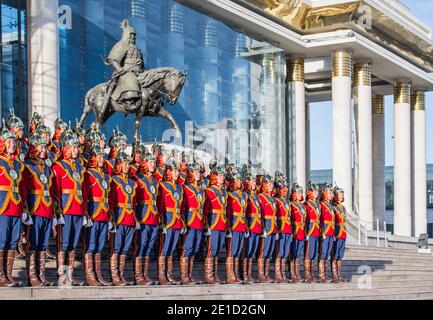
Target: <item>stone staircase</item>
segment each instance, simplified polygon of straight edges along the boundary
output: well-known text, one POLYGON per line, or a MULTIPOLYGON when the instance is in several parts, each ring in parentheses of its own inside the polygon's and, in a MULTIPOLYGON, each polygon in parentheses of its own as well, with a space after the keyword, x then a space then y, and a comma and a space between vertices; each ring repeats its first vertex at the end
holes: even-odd
MULTIPOLYGON (((161 286, 157 285, 144 287, 135 286, 121 287, 88 287, 0 288, 0 299, 154 299, 197 299, 201 300, 216 299, 230 300, 239 299, 395 299, 433 299, 433 255, 417 253, 415 245, 412 249, 380 248, 376 247, 348 246, 343 265, 343 274, 351 280, 347 283, 311 284, 304 283, 290 284, 214 285, 176 286, 161 286)), ((14 268, 14 275, 18 280, 26 281, 25 264, 24 259, 17 259, 14 268)), ((55 261, 49 261, 47 265, 47 273, 49 280, 56 280, 55 261)), ((197 280, 203 280, 203 262, 197 261, 194 275, 197 280)), ((74 273, 78 279, 84 280, 84 275, 80 260, 74 273)), ((107 257, 103 254, 103 273, 109 280, 109 271, 107 257)), ((132 260, 128 260, 126 278, 133 280, 132 260)), ((223 259, 220 258, 219 277, 224 278, 225 271, 223 259)), ((151 261, 151 277, 156 279, 156 261, 151 261)), ((178 262, 175 260, 175 276, 179 278, 178 262)), ((317 274, 317 266, 315 272, 317 274)))

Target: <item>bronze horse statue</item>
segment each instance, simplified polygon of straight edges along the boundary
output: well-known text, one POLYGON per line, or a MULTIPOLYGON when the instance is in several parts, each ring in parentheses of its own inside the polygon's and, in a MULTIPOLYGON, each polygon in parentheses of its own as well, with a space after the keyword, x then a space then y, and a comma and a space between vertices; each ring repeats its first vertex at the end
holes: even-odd
POLYGON ((177 138, 181 136, 180 129, 174 118, 163 106, 165 101, 174 106, 184 85, 186 80, 186 74, 174 68, 165 67, 146 70, 138 78, 141 90, 141 97, 132 104, 117 100, 113 100, 111 97, 107 97, 109 84, 108 82, 100 84, 91 89, 86 93, 83 112, 77 126, 82 126, 83 122, 91 112, 95 112, 96 122, 100 127, 116 112, 127 114, 135 113, 135 122, 134 139, 138 139, 138 134, 141 123, 142 116, 158 116, 167 119, 175 130, 177 138))

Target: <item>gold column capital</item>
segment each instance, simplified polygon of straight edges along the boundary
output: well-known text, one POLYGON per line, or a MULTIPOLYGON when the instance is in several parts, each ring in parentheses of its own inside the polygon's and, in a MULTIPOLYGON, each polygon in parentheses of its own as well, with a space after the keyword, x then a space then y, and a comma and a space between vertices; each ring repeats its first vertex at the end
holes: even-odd
POLYGON ((424 111, 425 109, 425 91, 423 90, 414 90, 411 96, 411 111, 424 111))
POLYGON ((286 82, 295 82, 293 81, 304 82, 305 80, 305 61, 303 57, 299 56, 293 56, 286 59, 286 82))
POLYGON ((409 81, 398 81, 398 82, 394 84, 394 104, 399 104, 403 103, 406 104, 410 104, 411 84, 409 81))
POLYGON ((376 94, 372 96, 372 114, 376 114, 383 115, 385 111, 384 95, 380 94, 376 94))
POLYGON ((341 49, 334 51, 332 54, 332 77, 342 76, 346 76, 351 77, 352 75, 352 51, 348 50, 341 49))
POLYGON ((371 64, 367 62, 360 62, 362 63, 358 63, 354 64, 354 85, 355 87, 360 86, 371 86, 372 82, 371 69, 372 71, 371 64))

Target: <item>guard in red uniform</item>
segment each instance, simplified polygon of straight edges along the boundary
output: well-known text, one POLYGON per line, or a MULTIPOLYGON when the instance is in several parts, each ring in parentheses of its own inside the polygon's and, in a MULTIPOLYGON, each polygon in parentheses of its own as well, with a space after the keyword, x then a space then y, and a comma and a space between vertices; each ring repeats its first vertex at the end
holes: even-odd
POLYGON ((226 235, 227 225, 226 205, 227 203, 227 192, 224 186, 225 180, 225 171, 223 166, 219 165, 215 165, 211 170, 209 178, 209 187, 205 190, 206 196, 204 211, 204 215, 209 223, 209 228, 205 234, 208 238, 207 247, 207 256, 205 260, 205 282, 208 284, 220 284, 224 283, 218 278, 218 260, 220 251, 224 244, 224 240, 226 235))
POLYGON ((194 263, 194 258, 199 252, 201 244, 204 226, 208 227, 207 222, 203 214, 203 210, 205 201, 205 188, 202 187, 200 183, 200 166, 196 163, 188 163, 186 171, 186 180, 183 185, 184 195, 181 211, 185 221, 187 230, 184 236, 184 240, 181 259, 181 278, 182 284, 196 284, 197 282, 193 279, 192 274, 194 263))
POLYGON ((166 151, 164 146, 156 143, 152 145, 152 152, 155 156, 157 160, 156 161, 156 166, 155 177, 157 180, 159 182, 163 180, 165 169, 165 163, 167 159, 168 155, 166 151))
POLYGON ((335 221, 334 212, 332 204, 333 196, 332 186, 326 183, 322 189, 321 198, 321 208, 320 223, 321 237, 319 251, 319 278, 320 282, 328 282, 333 281, 328 278, 327 272, 328 266, 328 261, 331 255, 332 251, 333 240, 335 233, 335 221))
POLYGON ((145 161, 146 156, 148 153, 148 151, 146 147, 141 141, 142 140, 136 140, 133 145, 132 148, 132 157, 130 173, 131 177, 132 177, 138 173, 140 165, 143 161, 145 161))
POLYGON ((304 267, 306 281, 310 283, 314 281, 314 273, 313 275, 314 261, 318 255, 320 232, 320 215, 321 209, 320 204, 318 201, 318 186, 310 182, 308 183, 307 190, 307 200, 304 204, 307 213, 306 217, 305 228, 306 235, 304 267))
POLYGON ((132 243, 135 230, 139 225, 135 215, 136 209, 136 197, 137 185, 133 180, 129 178, 130 164, 130 156, 121 150, 117 155, 112 177, 109 196, 109 209, 116 227, 114 236, 110 237, 110 246, 111 250, 110 261, 110 268, 113 285, 118 286, 128 285, 133 283, 127 281, 124 277, 127 253, 132 243))
POLYGON ((247 228, 249 235, 245 241, 243 260, 243 280, 247 283, 254 283, 257 281, 252 278, 253 261, 253 257, 255 257, 263 230, 262 231, 261 208, 260 202, 256 193, 256 182, 254 176, 251 172, 245 172, 243 177, 244 185, 244 190, 248 196, 246 211, 246 216, 247 228))
POLYGON ((147 153, 145 161, 141 161, 137 174, 131 178, 137 183, 137 206, 136 215, 141 227, 136 233, 136 238, 134 251, 135 253, 135 283, 138 285, 149 285, 156 282, 149 278, 149 267, 150 255, 158 235, 158 227, 159 223, 157 206, 158 184, 154 175, 156 167, 156 158, 152 153, 147 153))
POLYGON ((111 181, 111 177, 105 172, 105 150, 96 144, 92 149, 87 164, 87 170, 84 175, 85 187, 85 195, 84 196, 87 207, 87 216, 91 221, 85 229, 84 240, 84 267, 87 285, 92 286, 108 286, 112 284, 105 280, 102 275, 101 268, 101 255, 108 236, 109 230, 113 228, 111 221, 111 216, 109 210, 109 197, 111 181))
POLYGON ((25 224, 30 223, 27 214, 23 213, 22 202, 22 196, 23 182, 22 182, 24 166, 21 162, 16 159, 17 147, 16 135, 7 129, 4 125, 0 133, 0 286, 19 286, 22 284, 13 280, 12 273, 15 256, 15 251, 17 248, 20 237, 21 229, 21 219, 25 224))
POLYGON ((83 162, 84 166, 86 166, 90 155, 88 151, 89 151, 87 147, 86 149, 86 145, 85 134, 86 134, 85 130, 81 127, 77 125, 73 130, 73 131, 76 135, 79 142, 80 158, 83 162))
POLYGON ((23 181, 24 185, 23 192, 23 205, 24 209, 32 218, 32 224, 26 227, 26 245, 27 249, 26 262, 29 286, 49 286, 54 284, 46 280, 45 274, 46 252, 50 235, 52 230, 54 214, 53 195, 53 186, 54 174, 50 166, 45 163, 48 153, 46 145, 46 139, 36 133, 29 139, 30 147, 25 164, 25 169, 23 175, 23 181))
POLYGON ((275 198, 277 206, 277 221, 279 237, 276 247, 275 274, 276 282, 281 283, 288 282, 286 275, 286 268, 289 257, 292 239, 291 210, 291 205, 287 196, 288 192, 287 181, 280 176, 279 180, 276 180, 274 184, 276 192, 275 198))
POLYGON ((6 123, 8 127, 9 130, 13 132, 16 136, 17 142, 17 149, 18 159, 22 162, 24 162, 26 154, 27 154, 28 150, 28 141, 24 136, 24 125, 21 119, 14 114, 14 110, 10 109, 11 114, 8 119, 6 123))
POLYGON ((300 260, 304 258, 305 238, 305 230, 306 210, 304 205, 303 188, 296 183, 294 183, 292 187, 291 196, 291 217, 293 238, 292 243, 290 261, 290 266, 291 278, 293 282, 297 282, 305 280, 301 277, 300 267, 300 260))
MULTIPOLYGON (((58 157, 56 153, 52 151, 51 130, 51 129, 42 123, 37 126, 35 130, 35 133, 45 138, 47 150, 47 155, 45 159, 44 160, 45 165, 52 167, 53 164, 57 161, 58 157)), ((46 251, 46 258, 53 260, 57 257, 53 254, 51 252, 48 245, 47 244, 46 251)), ((57 234, 56 233, 56 227, 53 222, 53 225, 51 234, 53 238, 56 238, 57 234)))
POLYGON ((345 282, 348 280, 343 277, 342 272, 342 260, 344 256, 347 233, 346 231, 345 224, 347 214, 345 206, 343 205, 344 199, 344 190, 335 185, 334 189, 334 193, 333 208, 335 216, 335 238, 333 246, 332 261, 332 273, 334 282, 345 282))
POLYGON ((60 141, 61 145, 61 157, 52 167, 55 175, 54 186, 54 193, 57 209, 57 250, 57 257, 59 284, 83 285, 81 283, 72 278, 75 261, 75 251, 79 238, 82 226, 86 224, 85 213, 86 208, 83 197, 83 187, 85 168, 79 158, 79 142, 75 135, 72 131, 68 130, 60 141), (65 267, 65 253, 68 261, 68 271, 65 267))
POLYGON ((277 231, 278 230, 276 214, 277 210, 277 206, 275 198, 271 196, 273 191, 274 183, 272 177, 268 175, 261 176, 261 183, 260 192, 258 196, 260 202, 263 225, 263 232, 260 247, 260 254, 257 262, 258 264, 258 274, 260 283, 270 283, 275 281, 270 276, 270 260, 274 252, 276 238, 278 234, 277 231))
POLYGON ((44 121, 42 117, 39 113, 35 112, 34 112, 31 119, 29 127, 29 134, 30 136, 34 134, 36 132, 36 128, 41 124, 44 124, 44 121))
POLYGON ((241 176, 235 170, 226 178, 229 184, 229 190, 227 200, 227 217, 228 225, 227 227, 229 235, 226 241, 227 255, 226 263, 227 283, 234 284, 244 283, 244 281, 240 279, 239 270, 239 264, 242 251, 244 245, 245 237, 250 235, 247 234, 246 209, 248 202, 248 196, 246 192, 242 191, 242 185, 241 176))
POLYGON ((60 140, 63 135, 68 129, 68 124, 61 119, 57 118, 54 123, 55 131, 52 140, 51 151, 53 151, 57 156, 59 158, 62 156, 61 151, 61 145, 60 140))
POLYGON ((176 247, 180 235, 184 233, 185 229, 185 225, 180 212, 183 199, 183 191, 182 187, 177 181, 179 177, 179 168, 174 159, 170 158, 165 165, 165 170, 163 180, 159 184, 157 201, 158 211, 161 218, 161 227, 162 231, 160 237, 160 249, 158 261, 158 278, 161 285, 177 284, 181 283, 173 278, 173 253, 176 247))
POLYGON ((108 158, 106 161, 106 170, 109 175, 113 175, 113 171, 115 166, 118 153, 122 150, 123 141, 115 134, 109 139, 109 144, 110 148, 108 156, 108 158))

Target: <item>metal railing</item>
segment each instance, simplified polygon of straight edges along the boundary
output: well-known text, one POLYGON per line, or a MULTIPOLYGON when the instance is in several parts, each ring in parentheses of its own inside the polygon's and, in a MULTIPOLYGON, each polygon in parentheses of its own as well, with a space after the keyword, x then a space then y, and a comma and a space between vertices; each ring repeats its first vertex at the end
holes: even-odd
MULTIPOLYGON (((348 214, 348 222, 352 222, 352 226, 357 228, 357 235, 358 245, 368 246, 369 236, 369 232, 371 232, 374 230, 369 230, 367 226, 368 226, 367 222, 360 219, 358 215, 354 214, 348 214)), ((381 246, 380 241, 382 237, 383 241, 383 246, 388 248, 388 237, 386 225, 386 221, 383 222, 383 230, 380 230, 380 220, 376 218, 376 246, 379 247, 381 246), (381 237, 381 231, 383 231, 383 235, 381 237)))

